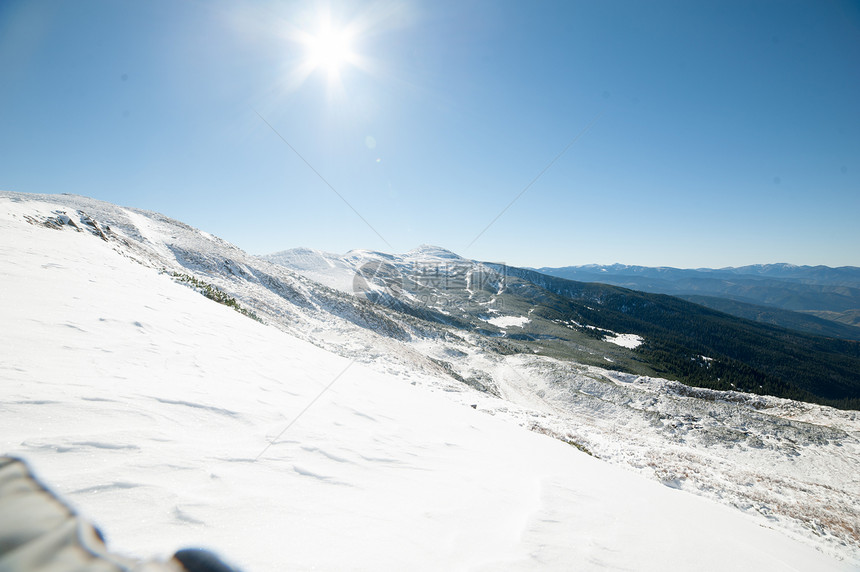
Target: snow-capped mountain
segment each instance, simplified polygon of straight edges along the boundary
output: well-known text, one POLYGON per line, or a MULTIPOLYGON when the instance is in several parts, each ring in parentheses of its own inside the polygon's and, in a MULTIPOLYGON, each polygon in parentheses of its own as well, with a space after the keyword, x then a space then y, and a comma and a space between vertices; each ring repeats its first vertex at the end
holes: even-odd
POLYGON ((157 214, 73 196, 0 193, 0 343, 2 376, 0 430, 3 452, 25 456, 43 478, 102 527, 112 548, 137 555, 167 554, 183 545, 207 545, 249 571, 276 569, 678 569, 849 569, 860 564, 860 423, 857 413, 767 396, 692 388, 675 381, 605 369, 597 364, 635 360, 636 334, 556 319, 533 310, 538 296, 556 296, 501 268, 426 246, 400 256, 361 250, 337 255, 302 249, 256 258, 216 237, 157 214), (561 340, 590 361, 569 360, 557 352, 561 340))

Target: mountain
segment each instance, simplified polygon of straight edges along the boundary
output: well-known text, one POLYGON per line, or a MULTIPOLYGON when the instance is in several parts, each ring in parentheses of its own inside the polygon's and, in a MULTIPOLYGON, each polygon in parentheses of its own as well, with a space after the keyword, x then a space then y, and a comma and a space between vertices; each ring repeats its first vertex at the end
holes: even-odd
POLYGON ((602 329, 620 330, 643 337, 646 341, 638 351, 639 357, 662 374, 667 374, 693 385, 722 389, 741 387, 748 391, 829 403, 845 407, 857 408, 860 403, 860 342, 815 337, 732 317, 673 297, 643 293, 600 284, 573 282, 525 269, 508 268, 507 273, 573 302, 573 306, 560 310, 575 313, 575 318, 602 329))
POLYGON ((695 298, 697 302, 741 317, 762 316, 762 321, 814 334, 860 340, 860 321, 856 320, 860 312, 860 267, 797 266, 786 264, 770 264, 718 269, 681 269, 665 267, 649 267, 615 264, 606 266, 592 265, 536 269, 541 273, 577 281, 607 284, 648 292, 695 298), (782 309, 788 312, 757 313, 749 305, 782 309), (712 298, 722 298, 736 303, 711 301, 712 298), (828 326, 821 323, 821 319, 835 323, 828 326))
POLYGON ((363 251, 334 255, 309 251, 294 254, 319 281, 161 215, 73 196, 0 193, 0 347, 2 351, 0 438, 4 452, 26 457, 42 477, 103 529, 113 549, 139 555, 168 554, 183 544, 213 548, 246 569, 570 569, 757 568, 849 569, 860 564, 856 469, 860 456, 860 423, 855 412, 764 395, 697 388, 667 379, 610 369, 615 366, 652 368, 637 350, 650 344, 647 336, 573 319, 573 309, 595 305, 543 288, 523 276, 428 246, 400 255, 363 251))
POLYGON ((860 408, 860 343, 815 337, 743 320, 680 299, 600 285, 568 281, 525 269, 469 261, 446 251, 440 259, 437 251, 423 247, 400 256, 356 250, 343 256, 319 253, 310 258, 304 249, 277 253, 266 258, 345 292, 362 290, 362 296, 414 317, 480 333, 504 344, 514 353, 538 353, 591 365, 609 367, 623 372, 674 378, 691 385, 726 390, 737 389, 851 408, 860 408), (384 288, 361 288, 356 279, 367 285, 374 284, 374 277, 384 288), (627 347, 617 344, 616 332, 626 335, 627 347), (496 320, 521 320, 508 328, 496 320))

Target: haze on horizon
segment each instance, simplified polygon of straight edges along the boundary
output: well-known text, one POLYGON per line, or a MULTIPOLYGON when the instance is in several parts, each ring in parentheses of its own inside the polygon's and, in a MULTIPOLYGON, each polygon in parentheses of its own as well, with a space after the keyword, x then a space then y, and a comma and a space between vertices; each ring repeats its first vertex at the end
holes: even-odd
POLYGON ((717 267, 779 262, 860 267, 860 74, 860 5, 852 1, 687 3, 615 1, 477 2, 383 1, 357 2, 146 2, 14 0, 0 4, 0 159, 0 189, 32 193, 73 193, 163 213, 261 254, 302 246, 338 253, 360 248, 403 253, 423 243, 440 245, 466 257, 531 267, 622 263, 652 266, 717 267))

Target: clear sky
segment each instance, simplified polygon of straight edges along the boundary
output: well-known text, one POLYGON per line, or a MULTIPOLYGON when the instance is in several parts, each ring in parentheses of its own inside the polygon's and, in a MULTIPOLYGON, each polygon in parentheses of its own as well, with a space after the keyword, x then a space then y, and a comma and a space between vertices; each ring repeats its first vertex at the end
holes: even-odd
POLYGON ((860 266, 860 3, 853 1, 483 1, 278 2, 69 0, 0 1, 0 189, 34 193, 74 193, 163 213, 210 232, 258 255, 301 245, 339 253, 358 247, 402 253, 422 243, 437 244, 471 258, 531 266, 613 263, 691 267, 777 262, 860 266))

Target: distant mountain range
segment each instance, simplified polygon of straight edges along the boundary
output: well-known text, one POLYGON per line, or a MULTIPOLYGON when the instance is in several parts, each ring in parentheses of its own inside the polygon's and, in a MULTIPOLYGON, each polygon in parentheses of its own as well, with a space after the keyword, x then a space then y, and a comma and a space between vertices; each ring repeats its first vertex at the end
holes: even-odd
POLYGON ((681 297, 702 305, 740 317, 824 336, 860 340, 860 267, 797 266, 789 264, 769 264, 717 269, 682 269, 666 267, 650 267, 615 264, 574 266, 556 268, 544 267, 535 270, 542 273, 575 281, 609 284, 646 292, 668 294, 681 297))

